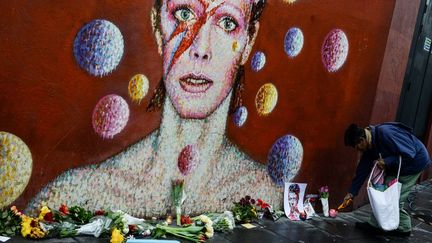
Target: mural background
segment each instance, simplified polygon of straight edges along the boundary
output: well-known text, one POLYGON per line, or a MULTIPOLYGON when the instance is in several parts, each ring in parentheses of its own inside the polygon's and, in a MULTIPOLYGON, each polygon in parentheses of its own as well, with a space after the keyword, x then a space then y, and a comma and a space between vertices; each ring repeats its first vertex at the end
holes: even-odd
MULTIPOLYGON (((160 121, 160 113, 144 112, 151 95, 146 96, 140 105, 127 100, 130 110, 129 121, 124 130, 112 139, 102 139, 92 130, 91 117, 94 106, 101 97, 114 93, 128 98, 128 82, 135 74, 142 73, 150 80, 149 93, 153 92, 162 74, 162 64, 151 29, 150 12, 153 1, 88 1, 62 1, 9 1, 0 3, 0 49, 2 54, 0 60, 0 130, 15 134, 27 144, 33 156, 33 169, 29 184, 23 194, 16 201, 17 206, 23 207, 43 186, 63 171, 77 166, 97 163, 119 152, 157 128, 160 121), (111 74, 100 78, 89 75, 77 65, 72 52, 74 38, 84 24, 97 18, 110 20, 121 30, 124 40, 124 53, 119 65, 111 74)), ((324 2, 313 0, 299 0, 290 6, 282 1, 270 0, 260 21, 261 26, 253 51, 263 51, 266 56, 266 64, 260 72, 252 72, 249 61, 246 67, 246 83, 243 98, 244 104, 248 109, 248 119, 240 129, 229 119, 228 136, 255 160, 265 163, 272 144, 280 137, 286 134, 294 134, 303 143, 304 155, 301 169, 294 182, 308 182, 308 192, 316 192, 323 183, 330 186, 330 201, 336 202, 345 194, 355 167, 355 155, 353 151, 343 146, 343 132, 347 124, 353 121, 365 125, 369 123, 395 1, 366 0, 362 1, 333 0, 324 2), (339 71, 332 73, 326 71, 321 60, 321 46, 327 33, 336 28, 342 29, 347 35, 350 47, 347 60, 339 71), (265 117, 258 116, 255 107, 255 94, 262 85, 269 82, 273 83, 278 91, 278 102, 272 113, 265 117), (289 58, 284 51, 283 43, 286 31, 293 26, 301 28, 305 39, 303 49, 297 57, 289 58)))

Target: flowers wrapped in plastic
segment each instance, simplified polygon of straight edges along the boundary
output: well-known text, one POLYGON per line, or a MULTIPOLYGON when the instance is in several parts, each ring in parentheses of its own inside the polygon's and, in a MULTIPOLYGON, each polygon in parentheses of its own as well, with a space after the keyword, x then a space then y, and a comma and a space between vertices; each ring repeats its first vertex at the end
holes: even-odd
POLYGON ((328 186, 323 186, 319 189, 320 199, 322 204, 323 212, 323 213, 325 217, 329 217, 329 207, 328 203, 329 191, 328 186))
POLYGON ((223 213, 212 213, 206 214, 211 220, 213 223, 213 227, 214 231, 224 232, 225 233, 230 232, 234 229, 235 225, 235 222, 233 214, 231 211, 226 211, 223 213))
POLYGON ((175 207, 176 213, 176 224, 180 226, 181 224, 181 217, 182 213, 181 206, 183 203, 186 197, 184 190, 184 180, 180 179, 176 180, 173 180, 172 185, 172 194, 173 206, 175 207))

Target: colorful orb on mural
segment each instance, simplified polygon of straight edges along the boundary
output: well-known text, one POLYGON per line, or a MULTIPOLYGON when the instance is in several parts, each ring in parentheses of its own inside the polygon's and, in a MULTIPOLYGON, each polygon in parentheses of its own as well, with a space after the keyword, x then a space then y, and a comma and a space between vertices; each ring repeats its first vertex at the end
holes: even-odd
POLYGON ((186 145, 180 153, 178 159, 178 167, 181 173, 185 176, 186 176, 192 172, 198 164, 199 162, 199 153, 197 147, 193 145, 186 145))
POLYGON ((27 145, 18 137, 12 134, 5 132, 0 132, 0 208, 6 207, 21 195, 28 183, 32 172, 32 158, 31 153, 27 145))
POLYGON ((326 69, 330 72, 335 72, 340 69, 345 62, 347 58, 348 54, 349 46, 348 40, 346 35, 341 29, 335 29, 330 32, 325 39, 321 49, 322 61, 326 69))
POLYGON ((129 82, 128 88, 128 92, 131 99, 135 102, 140 103, 141 101, 146 95, 148 91, 149 87, 149 82, 146 76, 142 74, 137 74, 133 76, 129 82))
POLYGON ((255 100, 256 107, 257 111, 260 116, 266 116, 272 112, 275 107, 277 103, 278 97, 278 93, 276 88, 273 84, 269 83, 267 83, 262 86, 258 91, 255 100))
POLYGON ((284 49, 288 56, 292 58, 297 56, 300 52, 302 49, 304 41, 304 37, 302 32, 299 28, 295 27, 293 27, 288 30, 285 36, 284 43, 284 49))
POLYGON ((268 155, 268 162, 267 167, 268 173, 273 181, 276 185, 281 186, 286 182, 290 182, 297 174, 300 168, 303 156, 303 148, 301 143, 297 137, 290 135, 285 135, 277 140, 273 145, 268 155))
POLYGON ((248 113, 247 108, 244 106, 242 106, 237 108, 234 114, 234 119, 233 119, 236 126, 240 127, 243 126, 243 125, 247 119, 248 113))
POLYGON ((97 19, 92 21, 81 28, 74 41, 73 49, 75 58, 80 67, 87 71, 91 75, 100 77, 108 74, 116 68, 122 57, 124 49, 124 44, 123 37, 119 29, 112 23, 106 20, 97 19))
POLYGON ((266 57, 264 53, 260 51, 259 51, 255 53, 252 59, 251 64, 252 70, 256 72, 260 71, 264 66, 266 62, 266 57))
POLYGON ((112 94, 104 97, 99 101, 94 109, 92 117, 92 121, 93 127, 96 133, 105 139, 113 138, 113 136, 119 133, 123 130, 127 123, 129 118, 129 108, 127 102, 121 97, 117 95, 112 94))

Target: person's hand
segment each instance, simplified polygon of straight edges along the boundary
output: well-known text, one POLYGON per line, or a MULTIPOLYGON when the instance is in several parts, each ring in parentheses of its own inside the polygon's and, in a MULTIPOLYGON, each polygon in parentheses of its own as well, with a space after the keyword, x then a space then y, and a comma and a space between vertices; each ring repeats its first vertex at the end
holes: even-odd
POLYGON ((354 196, 350 193, 349 193, 344 197, 344 201, 346 201, 350 199, 353 199, 354 196))
POLYGON ((377 165, 380 169, 385 170, 385 161, 381 158, 377 160, 377 165))
POLYGON ((341 210, 342 210, 351 205, 353 201, 353 197, 355 197, 350 193, 348 193, 344 198, 344 200, 342 204, 338 207, 338 211, 341 210))

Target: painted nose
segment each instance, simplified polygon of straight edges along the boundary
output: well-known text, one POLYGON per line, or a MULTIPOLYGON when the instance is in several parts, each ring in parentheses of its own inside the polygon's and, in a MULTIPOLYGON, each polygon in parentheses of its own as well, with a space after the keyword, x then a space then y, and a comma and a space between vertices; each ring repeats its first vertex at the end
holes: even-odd
POLYGON ((208 24, 204 24, 200 30, 199 31, 191 47, 190 54, 191 59, 197 61, 206 61, 210 60, 212 56, 211 53, 211 42, 210 31, 210 27, 208 24))

